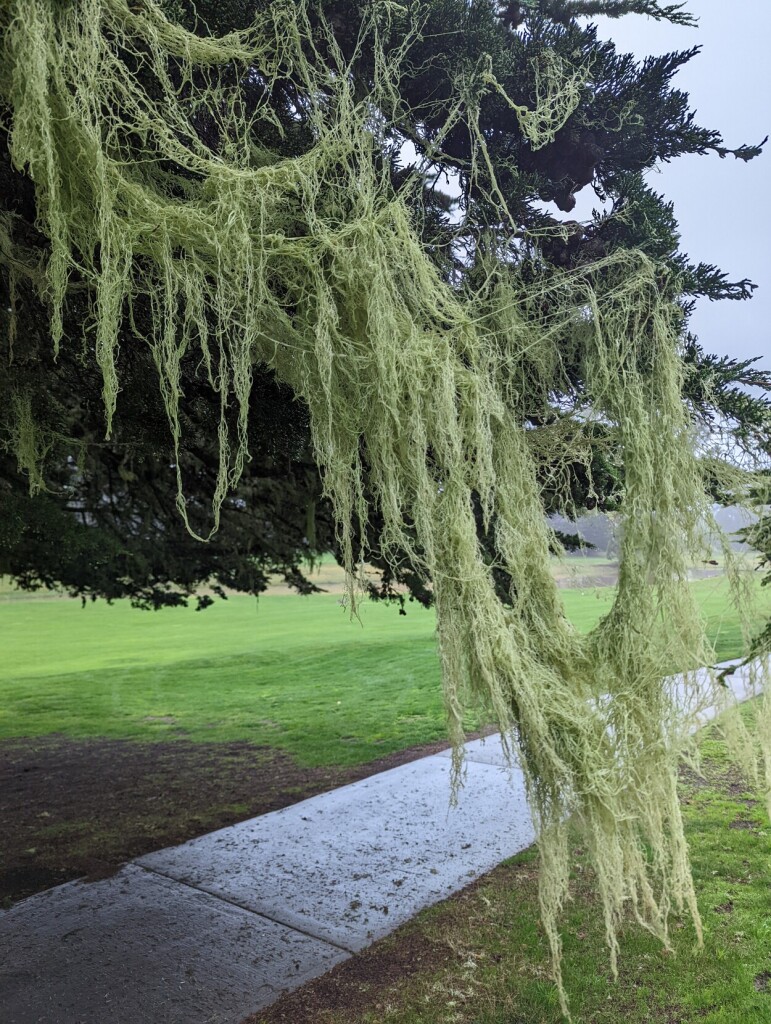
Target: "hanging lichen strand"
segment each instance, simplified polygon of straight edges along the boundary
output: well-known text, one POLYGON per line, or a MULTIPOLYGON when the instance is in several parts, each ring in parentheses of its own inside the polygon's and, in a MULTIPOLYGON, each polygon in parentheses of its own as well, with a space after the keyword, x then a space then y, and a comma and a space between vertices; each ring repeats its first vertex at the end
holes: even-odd
MULTIPOLYGON (((542 911, 560 987, 559 913, 567 893, 569 865, 564 825, 571 814, 583 829, 596 868, 614 969, 619 924, 627 908, 666 943, 668 911, 685 905, 698 921, 676 791, 676 769, 686 724, 662 678, 671 665, 703 665, 710 657, 686 575, 708 507, 681 394, 678 309, 660 295, 657 269, 640 252, 624 252, 582 270, 524 286, 513 263, 491 258, 484 286, 476 295, 451 289, 426 256, 403 199, 395 193, 378 138, 386 111, 399 110, 394 84, 411 39, 387 58, 378 40, 384 19, 402 16, 396 4, 376 4, 362 37, 375 53, 375 88, 362 100, 331 35, 312 32, 303 3, 270 4, 252 31, 217 40, 198 38, 169 23, 150 0, 14 0, 0 18, 6 42, 0 87, 12 114, 12 158, 35 182, 41 228, 51 242, 46 281, 55 344, 67 344, 62 327, 68 288, 74 278, 93 289, 93 324, 87 329, 103 374, 108 430, 121 387, 114 368, 117 339, 139 301, 151 306, 151 344, 175 443, 179 442, 180 363, 187 352, 197 351, 203 372, 221 396, 220 473, 213 515, 247 459, 247 411, 253 365, 270 365, 310 408, 315 451, 335 510, 349 575, 367 555, 358 545, 375 505, 386 557, 411 559, 434 587, 447 714, 454 743, 461 744, 464 712, 474 702, 491 711, 518 749, 540 835, 542 911), (589 636, 579 636, 567 620, 549 569, 549 544, 537 474, 538 464, 588 460, 588 433, 525 428, 528 391, 559 389, 562 359, 579 366, 590 401, 584 414, 613 431, 623 457, 626 494, 620 581, 613 609, 589 636), (266 103, 249 122, 220 82, 223 65, 272 85, 290 75, 306 105, 314 143, 298 157, 284 159, 254 145, 255 129, 283 130, 266 103), (500 602, 478 538, 479 509, 512 584, 510 605, 500 602), (195 126, 201 112, 219 121, 216 152, 201 141, 195 126), (135 69, 152 72, 153 91, 142 86, 135 69)), ((533 145, 538 125, 553 133, 559 106, 553 82, 541 88, 548 110, 520 113, 533 145)), ((39 447, 25 418, 19 433, 27 463, 39 447)), ((565 118, 572 111, 576 76, 569 72, 565 118)), ((482 137, 476 134, 479 161, 487 160, 482 137)), ((492 88, 483 65, 479 88, 492 88)))

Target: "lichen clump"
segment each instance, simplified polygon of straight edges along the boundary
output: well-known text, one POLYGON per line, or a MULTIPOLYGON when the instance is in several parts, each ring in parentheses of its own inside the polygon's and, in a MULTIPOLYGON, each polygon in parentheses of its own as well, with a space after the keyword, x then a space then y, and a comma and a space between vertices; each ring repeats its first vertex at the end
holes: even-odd
MULTIPOLYGON (((397 70, 409 49, 410 33, 396 53, 380 44, 384 24, 404 13, 395 3, 375 3, 358 45, 374 48, 374 86, 362 97, 332 34, 312 27, 304 3, 271 3, 251 30, 219 39, 194 36, 169 21, 151 0, 9 0, 0 19, 5 38, 0 93, 12 112, 12 159, 35 183, 40 226, 51 246, 41 285, 50 304, 53 344, 65 345, 63 309, 74 280, 93 296, 88 338, 103 373, 107 431, 120 399, 114 352, 139 303, 149 310, 153 330, 135 343, 151 346, 175 444, 180 443, 181 361, 195 351, 209 384, 221 397, 220 468, 212 519, 248 457, 248 402, 254 366, 271 366, 310 409, 313 440, 352 582, 366 554, 361 541, 374 511, 382 523, 381 550, 394 562, 407 558, 433 585, 448 724, 457 749, 462 742, 464 713, 474 703, 493 713, 520 759, 540 836, 542 912, 561 992, 559 916, 568 888, 567 818, 581 823, 595 867, 615 969, 618 927, 627 908, 666 943, 669 909, 686 906, 699 926, 676 790, 676 771, 686 725, 680 705, 662 679, 672 667, 705 664, 712 660, 687 574, 709 506, 681 391, 680 310, 661 292, 661 270, 639 252, 621 252, 573 272, 556 272, 528 283, 490 241, 477 290, 447 284, 425 251, 404 194, 396 191, 381 147, 385 124, 398 113, 397 70), (591 460, 591 422, 601 422, 623 461, 625 489, 620 581, 613 609, 589 635, 579 635, 567 620, 548 566, 552 536, 543 514, 540 467, 591 460), (261 144, 285 130, 267 102, 246 118, 221 69, 262 82, 267 98, 276 84, 291 77, 311 127, 314 143, 292 158, 261 144), (579 367, 589 401, 570 429, 526 426, 531 394, 559 391, 566 362, 579 367), (499 566, 513 582, 507 603, 497 596, 492 573, 499 566), (479 528, 494 536, 496 566, 484 555, 479 528), (216 147, 199 131, 203 117, 215 122, 216 147)), ((581 71, 545 61, 535 111, 513 106, 532 146, 551 138, 576 106, 581 71)), ((30 466, 42 449, 22 401, 19 440, 30 466)), ((459 96, 499 87, 482 61, 476 80, 459 82, 459 96)), ((466 118, 480 164, 487 154, 468 102, 452 116, 466 118)), ((696 677, 686 676, 684 692, 697 701, 696 677)), ((183 479, 177 504, 185 516, 183 479)))

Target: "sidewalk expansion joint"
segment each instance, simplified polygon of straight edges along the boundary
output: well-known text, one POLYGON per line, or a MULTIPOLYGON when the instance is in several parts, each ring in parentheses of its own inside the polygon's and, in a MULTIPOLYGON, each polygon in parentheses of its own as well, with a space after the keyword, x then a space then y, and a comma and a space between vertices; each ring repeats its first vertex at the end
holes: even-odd
POLYGON ((228 898, 217 892, 213 892, 156 869, 134 861, 133 864, 149 874, 164 878, 180 886, 203 894, 251 915, 279 925, 304 936, 337 949, 349 955, 354 955, 355 951, 324 936, 320 936, 308 930, 301 928, 278 917, 271 916, 262 912, 258 912, 233 899, 228 898))

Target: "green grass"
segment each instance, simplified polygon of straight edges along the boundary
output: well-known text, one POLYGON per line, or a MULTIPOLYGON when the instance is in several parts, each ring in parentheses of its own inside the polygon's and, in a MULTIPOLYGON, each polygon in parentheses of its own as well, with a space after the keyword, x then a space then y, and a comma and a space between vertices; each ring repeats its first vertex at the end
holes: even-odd
MULTIPOLYGON (((202 612, 181 608, 152 613, 136 611, 123 602, 82 605, 72 600, 7 600, 0 603, 4 656, 0 672, 0 738, 62 733, 72 737, 119 737, 145 740, 182 737, 202 741, 243 739, 281 749, 305 765, 358 764, 406 747, 439 739, 445 735, 438 666, 433 639, 434 613, 410 604, 406 618, 390 607, 365 602, 360 621, 352 621, 336 595, 280 595, 261 598, 233 597, 202 612)), ((741 654, 739 625, 727 606, 725 580, 706 580, 694 584, 721 659, 741 654)), ((588 630, 611 605, 612 589, 561 591, 567 613, 580 629, 588 630)), ((481 724, 469 718, 469 729, 481 724)))

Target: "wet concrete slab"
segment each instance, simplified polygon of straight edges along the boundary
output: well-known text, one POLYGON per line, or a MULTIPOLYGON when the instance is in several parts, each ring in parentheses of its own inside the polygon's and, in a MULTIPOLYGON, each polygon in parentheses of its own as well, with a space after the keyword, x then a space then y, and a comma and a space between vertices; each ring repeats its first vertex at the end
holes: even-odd
POLYGON ((139 859, 143 866, 355 952, 388 933, 422 909, 455 892, 508 857, 532 844, 534 836, 520 771, 506 772, 494 764, 469 760, 456 807, 451 805, 451 766, 448 759, 437 754, 278 811, 139 859))
POLYGON ((292 989, 326 971, 349 955, 344 951, 215 898, 129 864, 111 878, 90 884, 74 882, 34 896, 0 914, 0 1020, 5 1024, 237 1024, 250 1013, 273 1002, 286 989, 292 989))
POLYGON ((760 695, 763 691, 765 682, 771 672, 771 658, 760 658, 748 664, 742 664, 740 660, 736 659, 722 663, 718 668, 727 669, 733 669, 731 674, 725 676, 723 683, 725 690, 725 701, 700 710, 697 717, 699 725, 705 724, 713 719, 734 702, 743 702, 760 695))
POLYGON ((670 678, 671 694, 677 706, 688 721, 687 732, 692 734, 709 723, 728 708, 744 702, 762 694, 765 681, 771 671, 771 658, 758 658, 748 664, 742 664, 741 658, 721 663, 712 669, 702 668, 686 676, 674 676, 670 678), (715 680, 715 673, 728 672, 715 688, 709 680, 715 680))

